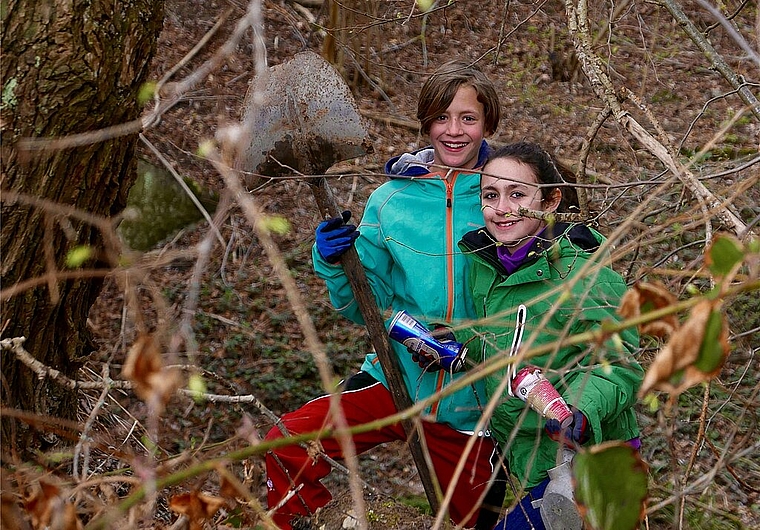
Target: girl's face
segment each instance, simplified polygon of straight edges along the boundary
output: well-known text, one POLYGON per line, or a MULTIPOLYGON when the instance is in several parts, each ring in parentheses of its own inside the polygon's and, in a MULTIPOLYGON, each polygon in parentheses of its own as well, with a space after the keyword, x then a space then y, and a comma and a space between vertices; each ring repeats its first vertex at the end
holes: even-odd
POLYGON ((520 206, 526 209, 552 212, 558 208, 562 193, 557 189, 553 190, 550 200, 543 200, 536 176, 532 167, 509 158, 500 158, 487 163, 483 171, 497 176, 482 174, 481 179, 481 203, 485 224, 488 231, 512 253, 524 246, 532 236, 537 235, 547 225, 543 220, 517 216, 520 206))
POLYGON ((476 168, 480 146, 486 135, 484 128, 484 105, 478 101, 475 87, 463 85, 458 89, 453 100, 444 113, 431 123, 429 135, 435 152, 434 163, 440 165, 468 169, 476 168))

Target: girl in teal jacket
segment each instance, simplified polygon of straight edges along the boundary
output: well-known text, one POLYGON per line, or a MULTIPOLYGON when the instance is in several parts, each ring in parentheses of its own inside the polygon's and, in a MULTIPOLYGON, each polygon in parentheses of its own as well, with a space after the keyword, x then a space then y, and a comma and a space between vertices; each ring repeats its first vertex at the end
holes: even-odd
POLYGON ((615 311, 627 286, 620 275, 601 263, 604 257, 597 249, 605 240, 599 233, 581 224, 549 223, 543 218, 522 216, 519 208, 552 214, 559 206, 562 194, 557 184, 563 182, 549 155, 534 143, 509 144, 492 154, 482 171, 481 198, 485 226, 467 233, 458 245, 471 260, 469 277, 478 321, 475 330, 485 360, 544 347, 543 353, 485 378, 488 399, 496 394, 504 378, 526 364, 539 367, 575 413, 571 424, 562 427, 555 421, 547 421, 507 391, 501 394, 489 426, 501 447, 511 473, 529 493, 498 527, 510 530, 529 528, 526 513, 537 530, 545 527, 531 502, 541 497, 548 482, 547 470, 557 465, 560 436, 572 445, 615 440, 629 440, 637 447, 639 433, 633 408, 644 370, 631 358, 639 343, 636 329, 626 329, 599 344, 556 345, 560 340, 600 328, 604 323, 620 321, 615 311))

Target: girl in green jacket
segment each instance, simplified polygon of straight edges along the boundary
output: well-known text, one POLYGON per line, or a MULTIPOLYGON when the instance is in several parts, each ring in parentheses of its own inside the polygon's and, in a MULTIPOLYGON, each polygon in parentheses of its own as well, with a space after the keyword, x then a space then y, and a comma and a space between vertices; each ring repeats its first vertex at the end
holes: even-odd
POLYGON ((511 530, 546 527, 532 502, 541 498, 549 481, 547 471, 557 465, 561 439, 573 447, 610 440, 629 440, 637 449, 639 432, 633 408, 644 370, 631 358, 639 343, 636 329, 622 330, 601 343, 568 344, 566 338, 598 329, 606 322, 620 321, 615 311, 627 286, 621 276, 603 263, 605 255, 598 251, 605 238, 585 225, 549 222, 562 201, 561 177, 550 156, 537 145, 525 142, 507 145, 492 154, 483 169, 481 180, 481 204, 485 227, 466 233, 458 245, 470 258, 469 279, 478 320, 475 330, 485 360, 516 354, 518 362, 486 378, 486 393, 489 400, 499 393, 498 404, 491 419, 491 429, 502 450, 511 475, 519 481, 517 490, 529 492, 496 528, 511 530), (572 409, 572 420, 561 425, 555 420, 547 420, 509 392, 511 384, 501 384, 523 366, 538 366, 572 409), (538 355, 527 358, 524 353, 540 348, 538 355))

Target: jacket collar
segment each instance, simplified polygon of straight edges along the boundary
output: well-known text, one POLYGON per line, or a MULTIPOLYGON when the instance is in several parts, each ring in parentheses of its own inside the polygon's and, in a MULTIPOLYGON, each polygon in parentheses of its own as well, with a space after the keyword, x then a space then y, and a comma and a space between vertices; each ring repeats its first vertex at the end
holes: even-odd
MULTIPOLYGON (((430 165, 434 159, 434 151, 431 145, 427 147, 408 153, 393 157, 386 162, 385 167, 385 173, 392 178, 397 177, 406 177, 423 176, 431 173, 430 165)), ((483 140, 479 150, 476 168, 481 168, 485 163, 491 151, 490 147, 486 140, 483 140)))

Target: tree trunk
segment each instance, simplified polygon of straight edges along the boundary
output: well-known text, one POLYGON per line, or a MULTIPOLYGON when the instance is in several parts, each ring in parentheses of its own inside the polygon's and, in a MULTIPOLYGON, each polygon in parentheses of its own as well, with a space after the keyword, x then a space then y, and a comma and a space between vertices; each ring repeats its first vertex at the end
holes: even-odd
MULTIPOLYGON (((106 217, 123 210, 129 188, 136 178, 136 134, 81 147, 25 156, 16 149, 18 140, 25 137, 52 138, 96 130, 137 119, 141 114, 136 95, 147 77, 163 19, 163 2, 150 0, 72 1, 49 0, 11 0, 2 2, 2 94, 0 131, 2 142, 2 189, 39 197, 106 217)), ((26 336, 25 349, 42 362, 72 377, 93 349, 87 325, 88 313, 102 286, 101 279, 56 280, 58 296, 47 285, 24 291, 1 302, 0 323, 2 338, 26 336)), ((102 249, 102 236, 94 226, 33 206, 10 202, 2 198, 1 268, 3 289, 25 280, 42 276, 54 261, 56 270, 65 270, 66 254, 76 246, 85 245, 102 249)), ((69 420, 76 417, 77 394, 50 381, 39 379, 7 352, 2 352, 2 406, 69 420)), ((2 445, 4 450, 44 448, 57 438, 45 433, 44 423, 33 426, 4 417, 2 421, 2 445)))

